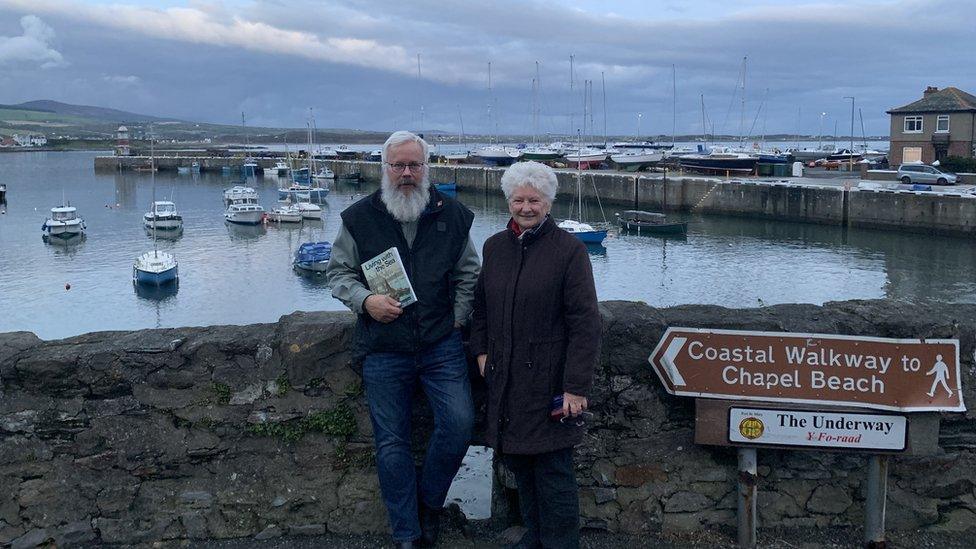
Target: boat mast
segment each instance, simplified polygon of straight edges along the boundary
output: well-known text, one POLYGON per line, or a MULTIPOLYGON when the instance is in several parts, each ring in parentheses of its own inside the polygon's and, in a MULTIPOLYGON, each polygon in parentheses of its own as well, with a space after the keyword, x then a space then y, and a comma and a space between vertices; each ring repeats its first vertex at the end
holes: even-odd
POLYGON ((541 84, 540 77, 539 61, 535 61, 536 71, 536 75, 533 88, 533 125, 534 123, 533 132, 534 132, 533 141, 538 148, 539 144, 538 140, 539 134, 540 102, 539 97, 541 84))
POLYGON ((604 72, 601 70, 602 92, 603 107, 604 127, 604 150, 606 150, 608 145, 607 122, 606 92, 605 83, 605 79, 604 72))
MULTIPOLYGON (((419 133, 423 133, 424 129, 423 128, 425 124, 425 115, 424 106, 422 103, 420 106, 420 124, 419 133)), ((418 79, 418 83, 422 82, 421 70, 420 59, 420 55, 418 52, 417 57, 417 65, 418 79)))
POLYGON ((675 66, 676 65, 672 64, 672 100, 673 112, 672 135, 672 151, 675 147, 676 133, 676 73, 675 66))
POLYGON ((741 96, 740 101, 741 105, 740 110, 740 123, 739 127, 740 145, 741 150, 744 146, 744 141, 745 137, 743 133, 745 105, 745 91, 746 67, 747 57, 743 57, 741 88, 741 96))
POLYGON ((149 127, 150 133, 150 167, 152 192, 153 232, 154 257, 158 257, 156 230, 158 222, 158 218, 156 202, 155 187, 155 172, 156 170, 154 160, 154 138, 152 128, 152 123, 149 127))
POLYGON ((574 69, 574 56, 572 53, 570 56, 570 102, 571 106, 569 115, 570 129, 569 135, 571 136, 573 132, 577 130, 574 123, 574 105, 573 107, 574 83, 575 76, 574 69))
POLYGON ((858 114, 860 119, 860 123, 862 134, 862 143, 864 151, 867 152, 868 148, 865 132, 864 130, 863 115, 862 109, 859 106, 858 110, 858 114))
POLYGON ((491 63, 489 60, 488 65, 488 113, 489 135, 489 143, 495 143, 495 138, 492 114, 492 86, 491 67, 491 63))
MULTIPOLYGON (((582 132, 577 129, 578 139, 578 153, 577 171, 578 203, 578 217, 579 223, 582 223, 582 194, 581 190, 582 186, 581 182, 582 178, 581 168, 582 164, 582 156, 583 152, 582 148, 582 132)), ((584 123, 585 121, 585 112, 584 114, 584 123)))
POLYGON ((707 131, 703 94, 700 94, 701 107, 702 121, 702 127, 703 131, 702 138, 704 142, 706 150, 708 146, 707 131))

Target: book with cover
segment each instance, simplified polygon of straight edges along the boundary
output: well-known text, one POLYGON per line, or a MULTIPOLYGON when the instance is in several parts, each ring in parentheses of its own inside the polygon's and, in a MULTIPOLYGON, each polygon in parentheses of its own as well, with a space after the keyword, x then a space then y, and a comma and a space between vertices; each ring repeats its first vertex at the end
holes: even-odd
POLYGON ((417 302, 417 298, 403 265, 398 249, 394 246, 363 263, 362 267, 368 286, 373 293, 387 295, 399 301, 401 308, 417 302))

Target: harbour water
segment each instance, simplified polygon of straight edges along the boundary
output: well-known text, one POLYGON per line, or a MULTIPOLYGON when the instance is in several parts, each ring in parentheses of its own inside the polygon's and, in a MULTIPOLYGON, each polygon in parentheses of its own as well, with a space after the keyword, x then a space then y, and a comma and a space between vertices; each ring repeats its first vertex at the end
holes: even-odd
MULTIPOLYGON (((184 218, 183 234, 158 240, 160 249, 174 253, 180 263, 180 285, 175 293, 140 292, 133 287, 131 277, 134 257, 152 248, 151 235, 142 227, 142 215, 149 207, 152 192, 149 173, 94 174, 92 152, 64 153, 39 152, 0 154, 0 183, 7 183, 7 202, 0 219, 0 332, 27 330, 49 340, 92 331, 270 322, 294 311, 344 310, 331 296, 323 278, 298 275, 291 267, 292 255, 301 242, 334 239, 341 210, 376 187, 376 181, 357 186, 338 183, 323 206, 324 221, 292 226, 247 227, 224 224, 221 192, 235 180, 210 173, 196 176, 157 173, 157 199, 173 199, 184 218), (61 204, 62 194, 88 223, 87 239, 66 245, 44 243, 40 228, 51 207, 61 204)), ((690 222, 688 238, 675 240, 633 235, 610 237, 603 246, 589 249, 600 300, 639 300, 655 306, 707 303, 739 308, 796 302, 821 304, 827 301, 880 297, 919 302, 976 302, 976 252, 970 239, 721 217, 674 214, 690 222)), ((486 238, 503 227, 509 216, 501 195, 461 194, 459 198, 477 214, 472 234, 479 249, 486 238)), ((257 189, 266 208, 275 205, 279 180, 259 177, 248 182, 257 189)), ((570 216, 573 204, 560 198, 553 208, 556 217, 570 216)), ((597 203, 590 203, 584 215, 593 221, 603 217, 597 203)), ((619 208, 603 204, 603 211, 609 220, 619 208)))

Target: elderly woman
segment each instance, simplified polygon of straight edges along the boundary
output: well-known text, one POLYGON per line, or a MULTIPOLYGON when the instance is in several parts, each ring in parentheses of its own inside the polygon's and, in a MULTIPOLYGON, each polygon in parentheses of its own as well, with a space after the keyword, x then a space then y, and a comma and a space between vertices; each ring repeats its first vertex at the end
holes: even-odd
POLYGON ((601 325, 590 261, 585 247, 577 238, 558 228, 549 214, 557 188, 556 176, 550 167, 534 162, 521 162, 508 168, 500 181, 512 216, 506 229, 490 237, 484 245, 482 270, 476 286, 472 332, 470 343, 488 387, 486 438, 516 478, 522 516, 528 530, 517 547, 576 547, 579 542, 579 514, 578 491, 573 465, 573 447, 581 441, 583 432, 580 415, 587 409, 594 368, 598 353, 601 325))

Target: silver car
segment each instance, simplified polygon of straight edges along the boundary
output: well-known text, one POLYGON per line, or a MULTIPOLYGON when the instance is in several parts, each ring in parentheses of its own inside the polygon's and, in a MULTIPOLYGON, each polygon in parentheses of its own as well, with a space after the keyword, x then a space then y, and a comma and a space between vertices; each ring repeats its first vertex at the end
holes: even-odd
POLYGON ((957 181, 956 175, 943 172, 935 167, 923 164, 903 164, 898 167, 897 176, 905 185, 915 183, 945 185, 954 185, 957 181))

